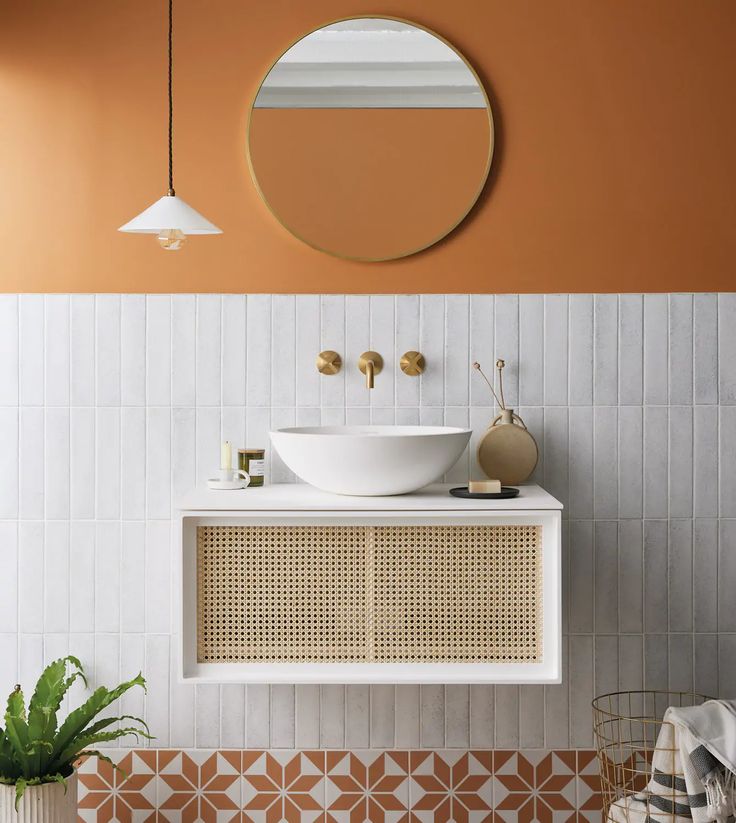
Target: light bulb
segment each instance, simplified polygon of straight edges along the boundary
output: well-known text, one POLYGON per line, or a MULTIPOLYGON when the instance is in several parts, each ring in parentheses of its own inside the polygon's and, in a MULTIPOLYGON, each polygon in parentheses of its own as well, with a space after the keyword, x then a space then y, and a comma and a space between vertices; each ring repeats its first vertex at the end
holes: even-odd
POLYGON ((166 250, 179 250, 184 244, 186 240, 186 235, 179 229, 167 229, 161 231, 158 235, 158 241, 162 248, 166 250))

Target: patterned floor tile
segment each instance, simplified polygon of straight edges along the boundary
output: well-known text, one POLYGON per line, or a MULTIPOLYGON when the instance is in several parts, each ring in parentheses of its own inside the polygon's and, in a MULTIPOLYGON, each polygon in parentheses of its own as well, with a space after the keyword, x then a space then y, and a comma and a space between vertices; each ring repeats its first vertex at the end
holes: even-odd
POLYGON ((407 752, 364 751, 328 751, 326 755, 326 768, 325 797, 326 823, 362 823, 367 820, 373 823, 404 823, 409 820, 409 783, 408 774, 409 756, 407 752))
POLYGON ((109 763, 94 757, 87 758, 79 767, 78 812, 79 820, 85 823, 110 823, 115 820, 121 823, 153 823, 157 820, 156 805, 156 751, 118 751, 110 750, 109 755, 117 765, 117 770, 109 763))
POLYGON ((241 751, 227 751, 215 752, 190 750, 185 752, 169 751, 158 751, 158 806, 165 820, 171 823, 193 823, 198 820, 207 823, 229 823, 237 818, 240 807, 240 791, 241 751))
POLYGON ((572 751, 547 752, 543 751, 495 751, 493 755, 494 765, 494 803, 497 819, 509 823, 530 823, 535 820, 541 823, 576 823, 576 754, 572 751))
POLYGON ((600 823, 602 816, 603 800, 601 792, 601 787, 598 758, 596 752, 591 750, 579 750, 577 754, 577 764, 576 768, 577 776, 577 807, 581 822, 590 823, 600 823))
POLYGON ((453 750, 415 751, 410 753, 410 805, 412 817, 420 823, 482 823, 493 820, 492 809, 492 787, 491 770, 492 764, 490 752, 472 752, 453 750))
POLYGON ((301 752, 273 750, 269 751, 244 751, 242 767, 242 807, 244 823, 313 823, 323 816, 325 783, 324 779, 325 765, 325 752, 301 752))

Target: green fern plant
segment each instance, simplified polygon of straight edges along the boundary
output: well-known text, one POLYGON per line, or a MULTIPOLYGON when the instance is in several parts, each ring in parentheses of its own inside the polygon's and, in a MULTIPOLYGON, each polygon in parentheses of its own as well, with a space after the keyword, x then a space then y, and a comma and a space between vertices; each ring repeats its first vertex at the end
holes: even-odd
POLYGON ((145 689, 145 681, 141 674, 111 689, 99 686, 80 707, 71 712, 59 727, 57 717, 63 699, 70 686, 78 679, 88 686, 83 668, 77 657, 67 656, 51 663, 40 676, 26 712, 24 696, 19 685, 10 693, 4 718, 5 728, 0 728, 0 783, 16 785, 16 809, 27 787, 44 783, 59 782, 66 788, 66 778, 72 775, 76 761, 83 756, 95 756, 114 765, 110 759, 94 748, 99 743, 112 741, 127 735, 152 739, 145 721, 133 716, 108 717, 92 722, 97 715, 131 688, 140 686, 145 689), (134 721, 135 725, 125 726, 125 720, 134 721), (110 729, 116 723, 122 724, 118 728, 110 729))

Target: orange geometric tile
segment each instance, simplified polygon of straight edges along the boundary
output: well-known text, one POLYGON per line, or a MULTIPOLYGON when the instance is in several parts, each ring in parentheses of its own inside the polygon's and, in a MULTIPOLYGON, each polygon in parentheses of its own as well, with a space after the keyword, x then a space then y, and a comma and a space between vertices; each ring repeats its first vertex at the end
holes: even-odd
POLYGON ((78 818, 85 823, 110 823, 115 820, 124 823, 156 823, 156 752, 151 750, 119 751, 111 750, 108 755, 118 765, 117 770, 111 764, 91 756, 78 766, 78 818))
POLYGON ((534 820, 543 823, 576 823, 576 755, 574 751, 554 751, 494 752, 494 810, 499 820, 516 823, 529 823, 534 820))
POLYGON ((480 753, 454 750, 410 752, 410 770, 411 774, 410 803, 411 813, 421 823, 485 823, 492 820, 492 800, 491 759, 480 753))
POLYGON ((302 752, 274 750, 259 752, 244 752, 242 767, 242 809, 244 823, 315 823, 324 813, 324 773, 325 767, 324 752, 302 752))
POLYGON ((165 820, 171 823, 193 823, 198 820, 207 823, 224 823, 233 819, 240 809, 240 785, 241 755, 239 751, 212 752, 191 750, 186 752, 176 751, 159 751, 157 784, 158 794, 158 807, 165 820))
POLYGON ((366 820, 376 823, 406 823, 409 818, 408 752, 362 751, 326 752, 326 768, 325 797, 326 823, 361 823, 366 820))

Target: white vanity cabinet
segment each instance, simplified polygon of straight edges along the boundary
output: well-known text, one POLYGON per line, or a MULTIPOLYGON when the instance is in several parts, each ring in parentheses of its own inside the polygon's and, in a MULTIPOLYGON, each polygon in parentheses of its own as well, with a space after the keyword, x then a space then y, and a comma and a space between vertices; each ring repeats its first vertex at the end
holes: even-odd
POLYGON ((415 493, 392 497, 341 497, 304 485, 283 484, 232 492, 196 490, 180 502, 177 564, 179 599, 177 606, 181 677, 187 682, 294 683, 552 683, 560 682, 561 504, 537 485, 522 486, 519 497, 507 500, 467 500, 449 496, 449 486, 432 486, 415 493))

